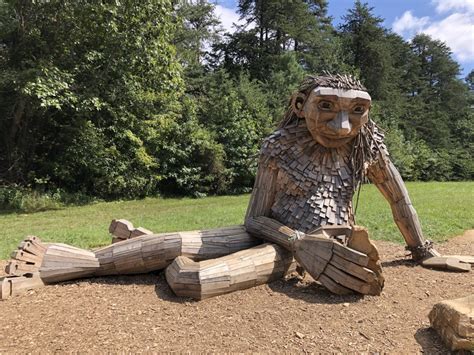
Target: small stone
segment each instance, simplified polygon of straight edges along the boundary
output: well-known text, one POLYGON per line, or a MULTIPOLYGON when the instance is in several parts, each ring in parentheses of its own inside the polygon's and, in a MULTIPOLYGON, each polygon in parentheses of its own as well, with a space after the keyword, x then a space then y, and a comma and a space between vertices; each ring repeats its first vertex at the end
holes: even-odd
POLYGON ((305 335, 299 332, 295 332, 295 336, 299 338, 299 339, 303 339, 305 336, 305 335))
POLYGON ((349 305, 349 303, 343 303, 344 308, 345 307, 348 307, 349 305))

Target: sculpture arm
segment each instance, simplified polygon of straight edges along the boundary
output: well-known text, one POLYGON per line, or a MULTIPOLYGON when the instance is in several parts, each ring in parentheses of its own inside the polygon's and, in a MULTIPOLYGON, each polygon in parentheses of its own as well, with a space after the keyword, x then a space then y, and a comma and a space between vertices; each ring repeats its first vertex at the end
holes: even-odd
POLYGON ((254 185, 246 214, 245 220, 251 217, 264 216, 270 216, 271 212, 271 208, 274 202, 277 189, 277 185, 278 167, 269 157, 261 156, 259 160, 258 169, 254 185))
POLYGON ((279 169, 272 159, 262 155, 259 161, 259 165, 255 181, 245 219, 245 225, 247 232, 265 240, 279 244, 287 249, 291 249, 290 238, 294 235, 296 235, 296 231, 271 218, 271 208, 274 202, 278 187, 277 181, 278 177, 279 169))
POLYGON ((394 220, 405 240, 415 260, 420 260, 430 256, 436 256, 440 255, 431 247, 431 243, 424 238, 418 217, 409 197, 408 192, 402 179, 397 169, 385 153, 380 152, 377 160, 368 167, 368 177, 374 183, 390 204, 394 220))

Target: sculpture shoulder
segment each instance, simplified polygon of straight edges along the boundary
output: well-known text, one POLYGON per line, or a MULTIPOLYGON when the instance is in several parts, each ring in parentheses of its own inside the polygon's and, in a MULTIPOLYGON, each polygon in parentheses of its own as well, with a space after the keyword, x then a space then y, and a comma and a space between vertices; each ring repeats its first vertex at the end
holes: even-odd
POLYGON ((383 156, 389 156, 389 155, 384 139, 385 139, 385 135, 382 129, 373 121, 370 119, 366 126, 366 128, 368 135, 372 156, 377 157, 379 156, 379 152, 383 156))
POLYGON ((260 158, 276 158, 287 154, 288 152, 297 150, 302 145, 312 140, 311 136, 304 122, 299 124, 278 129, 265 139, 260 150, 260 158))

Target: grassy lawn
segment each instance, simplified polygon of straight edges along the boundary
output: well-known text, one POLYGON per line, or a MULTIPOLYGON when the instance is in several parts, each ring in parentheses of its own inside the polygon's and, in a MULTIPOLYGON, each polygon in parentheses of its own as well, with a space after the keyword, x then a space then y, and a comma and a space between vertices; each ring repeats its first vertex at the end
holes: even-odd
MULTIPOLYGON (((236 196, 211 197, 200 199, 172 199, 150 198, 141 200, 97 203, 86 206, 70 207, 58 210, 26 214, 9 213, 0 215, 0 259, 6 259, 22 238, 28 234, 37 235, 45 241, 63 242, 85 248, 91 248, 111 243, 107 228, 113 218, 124 218, 129 220, 136 226, 143 226, 155 232, 163 232, 217 227, 242 223, 250 195, 236 196)), ((473 210, 474 192, 474 182, 451 182, 447 183, 432 182, 428 183, 408 183, 407 186, 413 203, 419 215, 425 235, 436 241, 442 241, 465 230, 474 228, 474 214, 473 210)), ((357 224, 367 226, 373 238, 402 242, 403 240, 392 219, 389 206, 373 185, 367 185, 362 188, 357 216, 357 224)))

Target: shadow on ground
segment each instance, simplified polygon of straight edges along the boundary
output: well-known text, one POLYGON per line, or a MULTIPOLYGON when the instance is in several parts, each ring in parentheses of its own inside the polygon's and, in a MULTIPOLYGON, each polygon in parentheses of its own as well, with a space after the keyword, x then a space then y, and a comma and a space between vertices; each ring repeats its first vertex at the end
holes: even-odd
POLYGON ((417 342, 422 348, 422 352, 428 354, 448 354, 450 353, 449 349, 445 346, 439 337, 434 329, 430 327, 425 327, 417 330, 414 336, 417 342))
POLYGON ((355 294, 342 296, 331 293, 323 286, 312 280, 307 280, 309 276, 307 276, 302 282, 298 277, 294 277, 287 279, 282 279, 274 281, 268 284, 268 287, 275 292, 284 294, 291 298, 304 301, 309 303, 320 304, 331 304, 354 303, 358 302, 364 296, 355 294))

